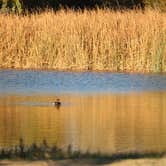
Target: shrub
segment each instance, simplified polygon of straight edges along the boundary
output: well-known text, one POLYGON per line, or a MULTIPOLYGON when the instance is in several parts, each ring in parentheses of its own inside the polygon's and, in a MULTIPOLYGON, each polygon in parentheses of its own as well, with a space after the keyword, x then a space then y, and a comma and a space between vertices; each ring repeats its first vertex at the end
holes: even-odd
POLYGON ((0 3, 1 7, 1 11, 4 12, 14 12, 21 13, 22 11, 22 6, 19 0, 1 0, 0 3))
POLYGON ((165 10, 166 8, 166 0, 144 0, 144 2, 142 2, 146 5, 145 6, 154 8, 158 8, 162 10, 165 10))

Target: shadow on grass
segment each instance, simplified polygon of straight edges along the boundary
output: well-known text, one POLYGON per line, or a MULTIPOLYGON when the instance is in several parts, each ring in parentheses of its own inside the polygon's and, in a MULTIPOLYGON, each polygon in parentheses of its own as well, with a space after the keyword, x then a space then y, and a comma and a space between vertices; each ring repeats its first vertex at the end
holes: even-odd
POLYGON ((0 150, 0 159, 17 159, 32 160, 30 161, 37 160, 57 160, 70 159, 74 160, 81 159, 87 159, 93 161, 93 164, 99 164, 97 165, 103 164, 116 162, 121 160, 130 159, 149 158, 160 158, 164 156, 165 152, 158 153, 156 152, 140 152, 118 153, 109 155, 105 154, 101 154, 100 152, 96 153, 90 153, 87 151, 86 153, 82 153, 79 151, 73 151, 71 145, 69 145, 66 151, 63 150, 55 146, 50 147, 47 143, 45 139, 40 146, 35 143, 34 143, 30 146, 25 146, 23 139, 19 139, 19 145, 16 146, 11 148, 4 148, 0 150))

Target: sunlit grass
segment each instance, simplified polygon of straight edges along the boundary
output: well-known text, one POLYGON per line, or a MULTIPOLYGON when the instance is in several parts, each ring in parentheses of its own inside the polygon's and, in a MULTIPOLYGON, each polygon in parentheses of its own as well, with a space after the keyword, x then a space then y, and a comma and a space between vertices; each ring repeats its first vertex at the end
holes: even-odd
POLYGON ((40 14, 33 14, 25 16, 11 15, 0 15, 0 68, 25 68, 46 69, 69 70, 104 70, 115 71, 138 72, 166 72, 166 13, 162 13, 156 10, 151 10, 141 11, 137 10, 125 11, 113 11, 105 9, 99 10, 86 11, 61 10, 55 13, 52 11, 47 11, 40 14))

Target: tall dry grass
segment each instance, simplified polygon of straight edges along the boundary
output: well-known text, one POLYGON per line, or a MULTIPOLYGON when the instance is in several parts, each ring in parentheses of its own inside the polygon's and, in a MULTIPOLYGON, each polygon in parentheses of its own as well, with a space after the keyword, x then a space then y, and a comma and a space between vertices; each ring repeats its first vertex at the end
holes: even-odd
POLYGON ((28 68, 47 69, 70 70, 103 70, 116 71, 139 72, 166 72, 166 13, 162 13, 158 11, 154 10, 139 11, 135 10, 129 11, 111 11, 106 9, 104 10, 82 11, 61 10, 56 13, 49 11, 39 14, 33 14, 25 16, 11 15, 0 15, 0 68, 28 68))

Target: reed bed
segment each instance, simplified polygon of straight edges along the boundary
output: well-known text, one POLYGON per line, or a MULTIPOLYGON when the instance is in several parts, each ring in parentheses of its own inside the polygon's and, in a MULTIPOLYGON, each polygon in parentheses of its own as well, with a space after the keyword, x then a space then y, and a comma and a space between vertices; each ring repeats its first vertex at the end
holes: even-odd
POLYGON ((143 11, 139 10, 116 11, 105 9, 89 10, 80 11, 66 10, 62 10, 55 12, 49 10, 39 14, 19 15, 8 14, 8 15, 0 14, 0 68, 39 69, 73 70, 104 70, 122 72, 166 72, 166 13, 163 13, 156 10, 148 10, 143 11))

